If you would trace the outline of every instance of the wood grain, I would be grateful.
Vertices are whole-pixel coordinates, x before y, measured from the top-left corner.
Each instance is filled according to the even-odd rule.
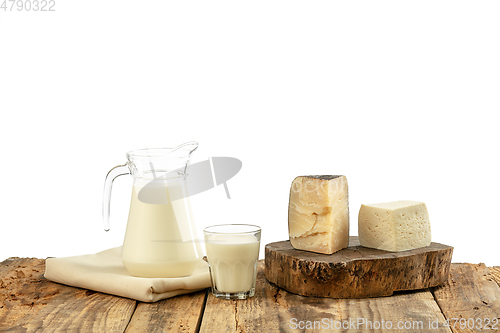
[[[497,276],[490,274],[489,269],[483,264],[476,265],[470,264],[453,264],[448,281],[443,286],[432,289],[434,296],[444,315],[449,318],[452,325],[458,320],[464,318],[467,322],[470,318],[475,322],[468,327],[458,323],[452,328],[453,332],[475,332],[479,330],[479,321],[484,325],[484,319],[487,318],[491,321],[496,318],[498,322],[495,329],[500,330],[500,288],[497,282]],[[489,330],[492,328],[490,323]]]
[[[136,332],[198,332],[205,305],[207,290],[203,290],[196,293],[183,295],[152,303],[139,303],[126,330],[131,333]]]
[[[445,320],[430,291],[426,290],[417,292],[399,293],[391,297],[387,297],[363,299],[340,299],[305,297],[290,293],[268,282],[264,275],[264,263],[259,261],[255,296],[247,300],[230,301],[217,299],[209,292],[200,332],[293,332],[302,331],[298,326],[302,324],[303,329],[310,325],[306,332],[314,332],[327,330],[338,331],[338,325],[344,325],[345,329],[340,330],[347,332],[362,332],[366,331],[383,332],[382,327],[377,325],[382,325],[382,319],[387,326],[390,321],[394,330],[398,323],[413,325],[411,332],[429,332],[429,322],[437,320],[440,327],[431,332],[452,332],[442,326]],[[366,320],[357,327],[357,319]],[[411,331],[404,329],[400,331]]]
[[[401,252],[391,252],[363,247],[359,243],[358,236],[351,236],[349,247],[330,255],[321,254],[293,249],[289,241],[267,244],[265,248],[265,275],[269,281],[290,292],[305,296],[340,298],[360,298],[386,296],[392,295],[394,291],[421,289],[439,285],[445,282],[448,277],[453,248],[439,243],[432,243],[427,247]]]
[[[45,260],[25,258],[12,258],[0,263],[0,331],[5,332],[74,332],[78,331],[87,332],[123,332],[133,314],[136,304],[134,300],[127,299],[58,284],[47,280],[43,276],[45,269]]]
[[[489,270],[490,274],[492,277],[499,285],[500,287],[500,266],[497,266],[493,267],[489,267]]]
[[[217,299],[209,292],[202,291],[197,293],[180,296],[154,303],[142,303],[119,297],[53,283],[43,278],[45,260],[25,258],[12,258],[0,263],[0,332],[198,332],[308,332],[331,331],[356,332],[386,332],[390,321],[393,331],[410,332],[468,332],[481,331],[460,327],[459,322],[453,329],[443,326],[447,317],[453,326],[453,319],[500,318],[500,267],[489,268],[484,265],[452,264],[448,280],[440,287],[408,292],[396,292],[390,297],[358,299],[341,299],[305,297],[288,292],[265,280],[265,261],[259,261],[255,296],[247,300],[230,301]],[[398,329],[397,325],[407,325],[407,329]],[[437,320],[438,327],[428,327]]]

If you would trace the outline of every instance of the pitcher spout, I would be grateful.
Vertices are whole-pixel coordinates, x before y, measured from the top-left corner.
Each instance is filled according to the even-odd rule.
[[[186,174],[186,169],[190,161],[191,155],[198,147],[198,142],[191,141],[172,148],[148,148],[131,151],[126,154],[131,175],[135,178],[154,179],[164,177],[168,174],[170,177],[172,170],[176,172],[178,177]]]

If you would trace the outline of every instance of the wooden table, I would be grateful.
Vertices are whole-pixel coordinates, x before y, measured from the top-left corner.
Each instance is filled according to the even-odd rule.
[[[390,325],[394,331],[409,332],[500,332],[500,267],[487,267],[483,264],[452,264],[450,275],[446,284],[440,287],[410,292],[399,292],[389,297],[362,299],[337,299],[304,297],[289,293],[267,282],[264,276],[264,262],[260,261],[255,296],[249,300],[231,301],[215,299],[208,290],[172,298],[154,303],[144,303],[129,299],[53,283],[43,278],[45,263],[44,259],[13,258],[0,262],[0,332],[206,332],[313,332],[324,331],[361,332],[366,331],[375,332],[388,331]],[[488,318],[490,322],[489,329],[497,320],[496,330],[478,330],[479,322],[483,328]],[[460,321],[462,317],[467,322],[475,329],[464,328]],[[444,326],[448,318],[451,327]]]

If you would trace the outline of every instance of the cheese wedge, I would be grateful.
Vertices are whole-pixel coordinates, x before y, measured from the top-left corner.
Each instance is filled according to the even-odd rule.
[[[346,176],[300,176],[294,179],[291,186],[289,204],[288,220],[289,224],[289,238],[292,246],[296,249],[326,254],[331,254],[347,247],[349,242],[348,186]]]
[[[361,205],[358,218],[358,232],[360,244],[366,247],[395,252],[405,251],[422,247],[429,246],[431,242],[431,232],[428,212],[424,202],[416,201],[398,201],[393,202],[365,205]]]

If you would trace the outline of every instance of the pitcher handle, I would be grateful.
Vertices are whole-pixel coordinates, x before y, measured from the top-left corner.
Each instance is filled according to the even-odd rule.
[[[125,165],[120,165],[116,166],[109,171],[106,177],[105,181],[103,199],[103,211],[104,231],[110,231],[110,225],[109,221],[110,215],[110,211],[111,193],[113,182],[118,176],[125,175],[130,173],[126,163]]]

